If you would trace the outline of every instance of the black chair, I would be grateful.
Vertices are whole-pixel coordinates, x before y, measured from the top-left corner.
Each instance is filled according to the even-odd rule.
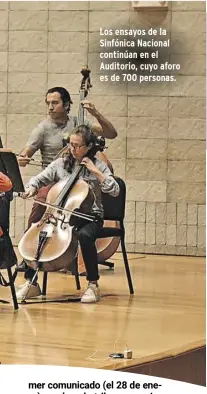
[[[11,269],[11,267],[7,267],[7,272],[9,280],[8,282],[6,281],[1,272],[0,273],[0,286],[6,286],[4,287],[10,286],[12,298],[13,300],[14,309],[17,310],[18,308],[18,304],[17,300],[16,295],[14,284],[14,281]],[[3,303],[9,303],[9,302],[2,299],[0,299],[0,302]]]
[[[104,209],[104,220],[115,221],[119,222],[121,228],[103,227],[100,231],[97,238],[120,237],[122,253],[127,277],[130,294],[134,294],[134,292],[128,260],[125,245],[125,230],[124,223],[125,211],[126,193],[126,189],[125,182],[121,178],[114,176],[119,185],[120,189],[119,196],[113,197],[106,193],[102,193],[102,201]],[[107,265],[107,262],[103,262],[99,261],[99,264]]]
[[[102,193],[102,201],[104,209],[104,220],[115,221],[119,222],[121,228],[106,227],[102,228],[99,232],[97,238],[120,237],[121,247],[125,268],[128,283],[130,294],[134,294],[134,291],[131,276],[127,255],[125,245],[125,234],[124,219],[125,213],[126,191],[126,187],[124,181],[118,177],[114,177],[118,183],[120,188],[119,196],[113,197],[106,193]],[[76,284],[77,290],[80,290],[80,284],[77,265],[77,259],[73,263],[72,273],[75,277]],[[48,272],[44,272],[43,276],[42,295],[46,295],[47,285],[47,278]],[[107,265],[107,262],[103,261],[99,261],[99,264]]]
[[[113,197],[106,193],[102,193],[102,201],[104,209],[104,220],[115,221],[119,222],[120,228],[105,227],[100,230],[97,237],[98,238],[120,237],[121,246],[124,263],[130,294],[134,294],[134,291],[131,276],[127,255],[125,245],[125,234],[124,219],[125,213],[126,191],[126,187],[124,181],[118,177],[114,177],[118,183],[120,188],[119,196]],[[72,271],[75,276],[76,286],[79,291],[81,289],[80,284],[77,266],[77,259],[73,266]],[[47,272],[44,272],[43,278],[42,295],[46,295],[47,281]],[[105,265],[112,264],[104,261],[99,261],[99,264]]]
[[[77,258],[75,258],[70,268],[72,272],[72,273],[75,277],[75,281],[77,290],[79,290],[81,289],[79,275],[78,271],[78,267]],[[46,296],[47,288],[47,282],[48,272],[46,271],[44,271],[43,276],[42,291],[41,291],[43,296]]]
[[[17,260],[16,255],[13,248],[9,235],[4,235],[4,236],[0,238],[0,270],[7,270],[8,277],[9,281],[6,281],[6,280],[1,272],[0,273],[0,286],[10,287],[13,301],[14,309],[17,310],[18,306],[15,289],[14,285],[14,281],[16,276],[12,274],[12,272],[11,267],[16,264]],[[1,299],[0,302],[3,303],[8,303],[10,302]]]

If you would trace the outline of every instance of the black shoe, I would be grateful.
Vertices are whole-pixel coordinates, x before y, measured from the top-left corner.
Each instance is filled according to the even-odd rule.
[[[27,268],[27,267],[26,263],[23,259],[21,263],[17,265],[16,270],[16,271],[21,272],[25,272]]]

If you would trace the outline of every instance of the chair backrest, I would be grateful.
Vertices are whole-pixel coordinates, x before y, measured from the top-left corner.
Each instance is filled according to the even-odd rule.
[[[106,193],[102,193],[102,202],[104,210],[104,219],[107,220],[115,220],[115,221],[119,220],[119,221],[124,219],[125,213],[126,188],[125,183],[121,178],[114,176],[115,179],[118,183],[120,188],[120,192],[118,196],[117,197],[113,197]]]

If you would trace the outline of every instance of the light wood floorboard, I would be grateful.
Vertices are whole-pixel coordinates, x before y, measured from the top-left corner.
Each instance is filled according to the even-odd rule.
[[[102,267],[100,285],[102,296],[101,300],[98,304],[88,305],[79,303],[68,303],[60,304],[54,303],[21,305],[18,311],[14,313],[12,304],[0,304],[0,363],[5,364],[36,364],[78,366],[96,368],[108,368],[113,369],[157,359],[197,347],[205,343],[205,258],[170,256],[160,256],[129,254],[130,264],[134,285],[135,295],[130,297],[121,254],[117,253],[111,261],[115,262],[115,272]],[[48,299],[64,296],[81,294],[76,291],[74,277],[58,272],[48,274]],[[109,353],[115,351],[122,352],[127,345],[133,352],[133,359],[117,361],[108,358]],[[11,289],[0,287],[0,299],[9,299]],[[23,284],[23,275],[19,274],[15,284]],[[82,291],[86,284],[85,277],[81,277]]]

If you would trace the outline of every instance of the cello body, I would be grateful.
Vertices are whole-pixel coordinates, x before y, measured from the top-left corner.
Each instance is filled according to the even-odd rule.
[[[40,234],[46,232],[47,234],[47,240],[42,249],[40,256],[38,260],[41,264],[41,269],[47,271],[56,271],[68,267],[73,260],[77,250],[78,242],[76,234],[74,230],[74,219],[72,213],[77,210],[81,210],[81,212],[88,211],[92,205],[93,201],[93,195],[88,184],[84,181],[79,179],[72,188],[67,197],[64,207],[66,210],[70,210],[71,212],[64,211],[64,213],[51,208],[47,208],[41,220],[37,223],[33,223],[29,230],[24,235],[21,239],[18,246],[19,251],[29,267],[34,268],[36,267],[36,256],[38,248]],[[54,204],[58,196],[65,186],[68,181],[67,179],[57,182],[49,191],[45,202],[49,204]]]

